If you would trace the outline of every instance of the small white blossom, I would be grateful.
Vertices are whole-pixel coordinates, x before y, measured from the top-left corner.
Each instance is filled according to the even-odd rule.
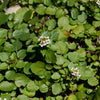
[[[79,76],[81,76],[79,72],[79,69],[77,68],[72,68],[71,71],[72,71],[72,75],[77,76],[81,77]]]
[[[39,44],[41,47],[46,46],[46,45],[51,43],[50,39],[48,38],[50,37],[44,37],[46,36],[42,37],[44,36],[39,36],[41,37],[37,40],[40,41],[40,44]]]
[[[98,1],[96,2],[100,8],[100,0],[96,0]]]
[[[7,100],[5,97],[4,100]]]

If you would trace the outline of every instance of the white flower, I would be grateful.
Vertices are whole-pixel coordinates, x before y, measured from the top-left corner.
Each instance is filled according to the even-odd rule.
[[[72,68],[71,71],[72,71],[72,75],[77,76],[81,77],[79,76],[81,76],[79,72],[79,69],[77,68]]]
[[[4,100],[7,100],[5,97]]]
[[[13,6],[10,6],[12,7],[6,8],[4,10],[6,15],[7,14],[16,13],[17,11],[17,10],[21,9],[21,6],[17,5]]]
[[[96,2],[100,8],[100,0],[96,0],[98,1]]]
[[[46,45],[51,43],[50,39],[48,38],[50,37],[44,37],[46,36],[42,37],[44,36],[39,36],[41,37],[37,40],[40,41],[40,44],[39,44],[41,47],[46,46]]]
[[[2,98],[0,98],[0,100],[2,100]]]

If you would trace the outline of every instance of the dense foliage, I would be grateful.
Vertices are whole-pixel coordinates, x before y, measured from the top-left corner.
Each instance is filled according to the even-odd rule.
[[[0,3],[0,98],[7,100],[66,100],[100,100],[100,41],[100,0],[19,0],[1,0]]]

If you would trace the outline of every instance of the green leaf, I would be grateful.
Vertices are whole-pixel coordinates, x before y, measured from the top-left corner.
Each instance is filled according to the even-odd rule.
[[[17,87],[19,87],[24,86],[22,87],[26,86],[26,83],[27,85],[30,81],[30,79],[26,76],[24,75],[26,74],[17,73],[15,77],[15,83]]]
[[[48,86],[46,84],[42,84],[44,85],[41,85],[39,91],[40,89],[40,92],[44,93],[48,92]]]
[[[2,61],[6,61],[10,58],[9,57],[8,53],[4,52],[1,52],[0,55],[0,60]]]
[[[21,59],[24,59],[26,56],[26,50],[25,49],[21,49],[21,50],[17,52],[17,57]]]
[[[83,13],[80,15],[78,15],[78,19],[80,22],[84,22],[87,18],[87,16],[85,12],[81,12]]]
[[[31,97],[35,96],[35,91],[30,92],[32,91],[27,91],[25,87],[23,94],[29,97]]]
[[[16,66],[16,68],[24,68],[25,64],[26,63],[22,60],[18,60]]]
[[[22,48],[22,42],[18,41],[20,40],[15,40],[13,43],[14,48],[16,51]]]
[[[69,52],[68,55],[69,60],[73,62],[78,62],[80,59],[80,57],[78,53],[76,52]]]
[[[52,5],[52,0],[43,0],[45,5],[49,6]]]
[[[59,18],[65,15],[65,12],[62,10],[64,9],[58,8],[55,15],[57,19],[58,18]]]
[[[5,78],[8,80],[14,80],[15,79],[15,75],[16,75],[15,71],[7,71],[5,74]]]
[[[65,54],[69,51],[68,50],[67,44],[62,41],[57,41],[55,44],[55,45],[57,49],[57,53],[60,54]]]
[[[8,69],[8,64],[6,63],[1,63],[0,66],[0,70],[4,70]]]
[[[4,81],[0,83],[0,90],[3,91],[12,91],[15,87],[14,83],[8,82],[9,81]]]
[[[2,28],[0,30],[0,38],[3,38],[7,36],[7,30]]]
[[[68,97],[68,100],[78,100],[76,96],[74,94],[70,94]]]
[[[6,15],[2,12],[0,12],[0,27],[3,23],[4,25],[8,20],[8,15]]]
[[[9,42],[5,42],[4,49],[6,51],[11,52],[15,50],[14,46],[10,43]]]
[[[30,81],[27,85],[26,89],[31,92],[37,91],[39,88],[35,83],[34,81]]]
[[[56,61],[56,57],[54,52],[50,50],[47,50],[45,55],[45,59],[47,63],[55,63]]]
[[[68,43],[68,48],[72,50],[74,50],[76,48],[76,44],[74,43],[70,43],[69,45]]]
[[[56,20],[52,19],[48,19],[50,20],[47,20],[45,24],[48,26],[48,30],[53,30],[55,28],[56,24]]]
[[[59,18],[58,21],[58,26],[65,30],[69,31],[70,30],[69,19],[67,17],[63,16]]]
[[[80,34],[84,32],[84,28],[83,25],[78,25],[75,29],[74,27],[73,33],[78,34]]]
[[[92,77],[88,79],[88,84],[92,86],[95,86],[99,84],[98,80],[94,77]]]
[[[24,29],[16,30],[13,32],[13,36],[15,39],[19,39],[23,41],[25,41],[29,38],[30,34],[29,33],[29,29],[25,28],[26,29],[22,28]]]
[[[65,58],[64,57],[60,55],[56,55],[57,60],[56,63],[58,65],[63,65],[65,61]]]
[[[60,75],[58,72],[57,72],[53,73],[54,74],[50,77],[55,80],[60,79],[61,76]]]
[[[6,99],[7,100],[11,100],[11,95],[6,93],[4,93],[0,95],[0,98],[3,98],[0,100],[4,100],[5,97]]]
[[[18,95],[17,99],[18,97],[18,100],[29,100],[29,98],[27,96],[23,95]]]
[[[36,12],[40,15],[44,15],[45,13],[46,7],[42,4],[38,5],[38,7],[36,8]]]
[[[14,19],[16,23],[21,23],[22,22],[24,18],[24,14],[28,11],[28,8],[26,7],[24,7],[20,9],[16,12]]]
[[[94,27],[99,27],[100,25],[100,21],[93,21],[92,23]]]
[[[56,11],[57,8],[53,6],[49,6],[48,8],[47,6],[45,13],[49,15],[55,15]]]
[[[73,19],[77,19],[78,15],[79,14],[78,9],[74,8],[71,10],[71,16]]]
[[[100,13],[97,13],[97,15],[96,13],[94,17],[96,20],[100,20]]]
[[[61,93],[62,92],[62,88],[60,84],[58,83],[54,83],[52,86],[52,93],[55,95],[57,95]]]
[[[1,73],[0,76],[0,83],[4,78],[4,77]]]
[[[45,64],[43,62],[39,61],[38,61],[37,62],[32,64],[31,67],[32,74],[33,73],[36,75],[41,76],[39,77],[44,76],[45,72],[45,68],[44,70]]]

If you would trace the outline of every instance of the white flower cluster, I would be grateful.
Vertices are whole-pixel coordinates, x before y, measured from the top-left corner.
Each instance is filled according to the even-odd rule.
[[[6,98],[2,99],[1,97],[0,100],[8,100]]]
[[[96,0],[98,1],[96,2],[100,8],[100,0]]]
[[[46,45],[51,43],[50,39],[48,38],[50,37],[40,36],[41,37],[37,40],[41,42],[40,43],[39,45],[42,47]]]
[[[77,76],[81,77],[79,76],[81,76],[79,72],[79,69],[77,68],[72,68],[71,71],[72,71],[72,75]]]

